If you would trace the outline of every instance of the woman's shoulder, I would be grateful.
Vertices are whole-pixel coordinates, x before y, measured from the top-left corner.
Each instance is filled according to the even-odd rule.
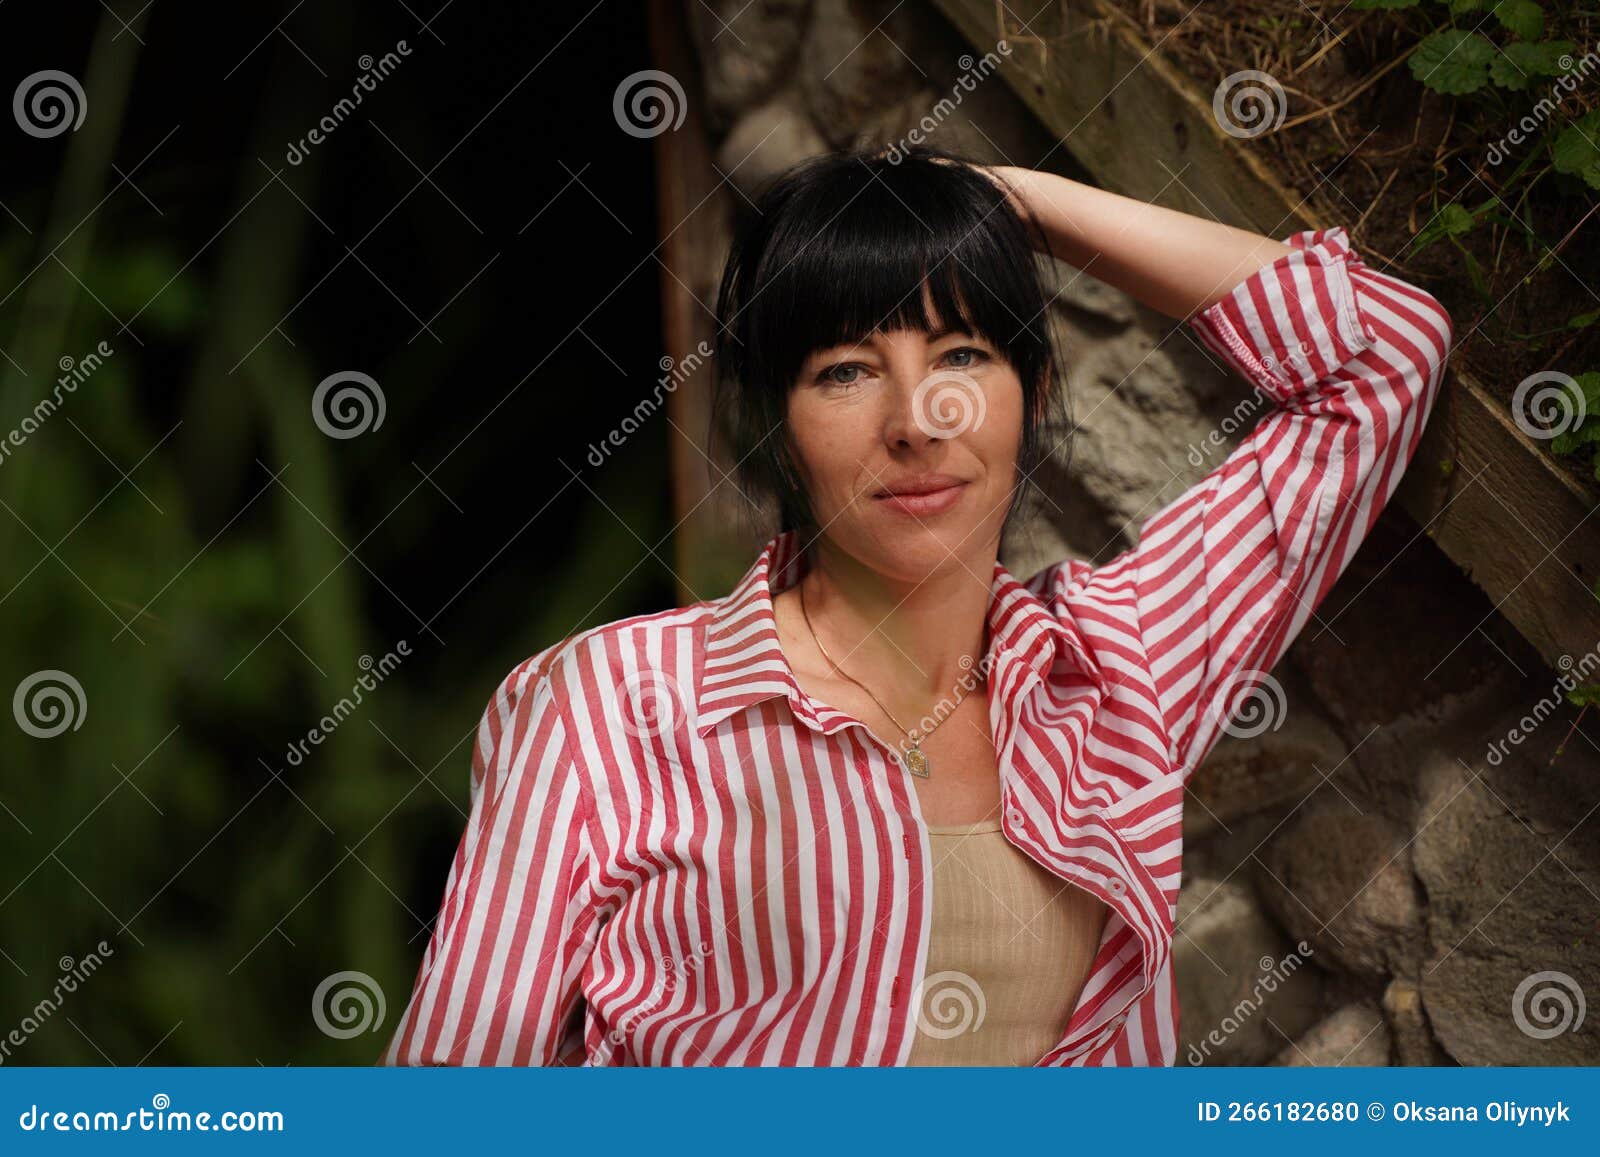
[[[558,640],[517,663],[500,681],[495,696],[516,698],[536,689],[558,697],[570,696],[600,677],[615,681],[636,678],[683,654],[678,645],[678,636],[697,641],[726,598],[707,600],[664,611],[640,613],[594,626]],[[693,655],[696,645],[687,653]]]

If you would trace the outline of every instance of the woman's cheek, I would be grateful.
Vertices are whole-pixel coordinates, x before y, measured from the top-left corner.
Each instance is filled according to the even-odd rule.
[[[853,476],[857,473],[852,463],[848,468],[843,460],[835,460],[830,457],[824,468],[821,489],[825,497],[825,505],[830,515],[836,513],[850,504],[855,497],[853,482]]]
[[[807,426],[807,434],[800,446],[811,493],[830,511],[837,510],[852,499],[856,481],[861,472],[859,464],[864,455],[852,452],[847,425],[841,421]]]

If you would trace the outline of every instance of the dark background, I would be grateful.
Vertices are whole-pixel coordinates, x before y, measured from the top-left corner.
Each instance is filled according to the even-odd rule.
[[[471,736],[494,685],[518,661],[587,626],[672,604],[666,424],[650,423],[596,469],[585,456],[654,386],[662,353],[651,142],[621,131],[611,109],[617,84],[650,63],[643,4],[492,5],[436,0],[219,4],[10,0],[0,10],[0,409],[0,439],[52,392],[62,357],[80,360],[103,340],[114,352],[0,463],[0,689],[6,700],[37,671],[66,672],[82,689],[69,730],[41,739],[0,715],[0,1036],[31,1022],[5,1064],[368,1063],[379,1054],[409,995],[466,811]],[[83,125],[45,140],[21,132],[8,102],[23,79],[45,68],[70,73],[86,90]],[[312,418],[317,383],[343,370],[369,374],[383,395],[384,421],[353,438],[328,437]],[[311,1002],[325,977],[361,972],[383,993],[383,1024],[347,1040],[320,1031]],[[403,640],[411,653],[296,767],[287,750]],[[299,165],[285,155],[400,40],[410,53]],[[104,939],[100,968],[41,1016],[39,1004]]]

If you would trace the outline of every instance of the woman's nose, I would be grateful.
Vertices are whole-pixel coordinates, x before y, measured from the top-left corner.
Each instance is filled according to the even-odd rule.
[[[892,447],[902,449],[931,442],[932,438],[926,428],[926,418],[918,411],[925,401],[918,391],[922,379],[918,376],[897,373],[893,375],[891,388],[885,391],[887,411],[884,421],[884,441]]]
[[[928,373],[894,376],[894,388],[886,392],[890,408],[885,430],[886,442],[903,447],[956,437],[980,426],[984,416],[984,396],[978,381],[961,370],[945,368]]]

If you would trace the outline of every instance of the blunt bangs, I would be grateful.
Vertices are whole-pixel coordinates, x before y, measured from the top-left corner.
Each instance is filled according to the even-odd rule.
[[[737,480],[764,497],[777,498],[784,528],[815,526],[805,495],[789,484],[797,476],[782,433],[788,396],[807,358],[818,350],[862,342],[876,332],[965,330],[986,340],[1010,363],[1022,383],[1025,409],[1018,470],[1033,472],[1053,407],[1058,366],[1047,310],[1051,295],[1043,287],[1030,229],[991,180],[935,151],[918,147],[891,158],[858,151],[820,156],[790,170],[768,189],[734,237],[718,294],[716,347],[716,434],[731,452]],[[1027,487],[1019,484],[1013,514]]]

